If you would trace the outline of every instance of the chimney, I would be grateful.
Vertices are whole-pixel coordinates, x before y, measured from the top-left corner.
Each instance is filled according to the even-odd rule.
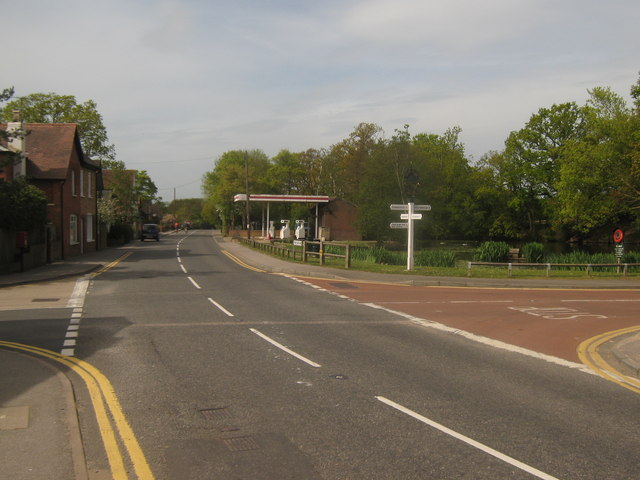
[[[19,176],[26,176],[26,134],[19,110],[12,110],[12,121],[7,124],[7,132],[9,136],[8,143],[9,150],[18,154],[13,170],[15,178]]]

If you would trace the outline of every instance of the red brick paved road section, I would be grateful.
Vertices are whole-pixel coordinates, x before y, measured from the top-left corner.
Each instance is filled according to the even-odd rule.
[[[561,290],[539,289],[504,289],[409,286],[313,279],[304,280],[363,303],[373,303],[389,309],[401,312],[542,353],[579,363],[576,349],[582,341],[603,333],[640,324],[640,290]]]

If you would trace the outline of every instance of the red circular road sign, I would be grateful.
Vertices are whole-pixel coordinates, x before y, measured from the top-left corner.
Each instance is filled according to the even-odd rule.
[[[624,237],[624,232],[620,229],[616,229],[613,234],[613,238],[616,243],[621,243]]]

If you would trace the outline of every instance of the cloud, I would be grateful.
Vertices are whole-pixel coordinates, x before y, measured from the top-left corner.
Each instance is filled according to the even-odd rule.
[[[481,2],[464,0],[430,1],[426,2],[418,0],[397,0],[393,2],[377,0],[361,2],[348,11],[344,18],[343,28],[346,33],[370,45],[376,45],[386,49],[401,48],[430,48],[439,53],[469,54],[487,47],[525,34],[541,15],[534,7],[532,2],[513,0],[486,0]]]
[[[185,6],[175,1],[160,3],[157,7],[153,8],[150,16],[153,23],[153,25],[145,29],[141,37],[142,44],[150,48],[162,51],[179,51],[184,49],[189,44],[189,40],[190,33],[193,29],[193,23],[190,11]]]
[[[4,81],[16,87],[17,96],[41,91],[75,95],[79,101],[96,100],[120,159],[148,172],[161,189],[188,184],[177,196],[199,195],[199,184],[189,184],[213,166],[213,160],[229,148],[261,148],[271,156],[284,147],[297,150],[327,147],[344,139],[359,122],[378,123],[389,135],[408,122],[412,133],[440,132],[459,124],[468,154],[477,158],[491,149],[500,149],[509,131],[520,128],[538,108],[565,101],[585,101],[588,88],[604,85],[625,96],[638,77],[638,42],[636,30],[640,17],[637,0],[619,0],[605,4],[591,0],[532,0],[350,1],[238,0],[230,3],[187,0],[129,2],[125,0],[73,0],[55,3],[22,0],[3,11],[5,46]]]

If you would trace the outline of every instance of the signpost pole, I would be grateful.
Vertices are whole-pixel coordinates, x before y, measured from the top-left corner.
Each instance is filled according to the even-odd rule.
[[[407,270],[409,271],[413,270],[414,264],[414,222],[413,218],[414,208],[414,203],[409,201],[408,206],[408,223],[407,262]]]

